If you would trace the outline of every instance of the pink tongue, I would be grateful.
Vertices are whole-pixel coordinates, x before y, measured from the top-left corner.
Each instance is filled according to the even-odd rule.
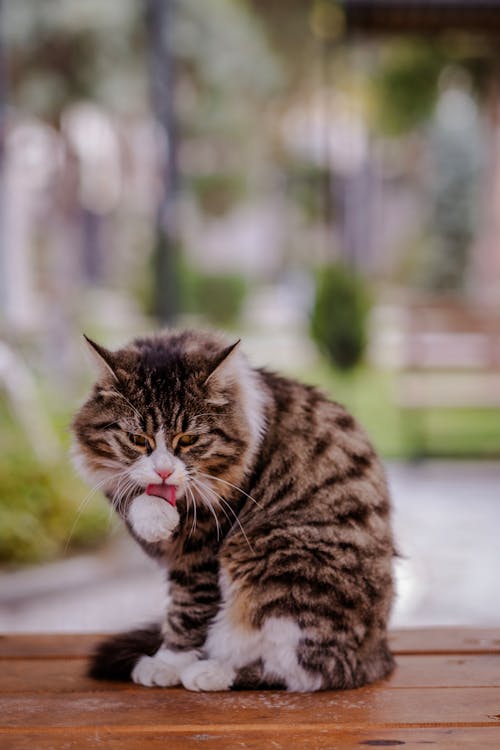
[[[146,494],[152,496],[163,498],[165,500],[175,508],[176,502],[176,489],[175,485],[161,484],[149,484],[146,488]]]

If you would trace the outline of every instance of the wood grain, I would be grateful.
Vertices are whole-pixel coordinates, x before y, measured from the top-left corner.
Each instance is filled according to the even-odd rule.
[[[60,634],[56,635],[42,634],[2,634],[0,638],[0,659],[19,658],[41,658],[45,659],[63,656],[69,658],[88,656],[96,645],[104,636],[96,634]]]
[[[397,654],[407,654],[418,653],[429,654],[478,653],[500,653],[500,628],[425,628],[421,629],[403,629],[391,632],[389,638],[391,649]]]
[[[429,628],[427,629],[402,629],[392,631],[389,636],[391,647],[395,654],[436,654],[471,653],[500,654],[500,628],[485,628],[481,629],[465,628]],[[105,634],[5,634],[0,636],[0,658],[46,658],[62,656],[75,658],[88,655]]]
[[[500,686],[500,654],[486,655],[417,655],[399,656],[397,660],[398,665],[392,676],[383,683],[387,688],[428,687],[473,687]],[[145,688],[130,683],[110,682],[106,683],[93,681],[85,677],[86,663],[85,658],[71,658],[53,657],[47,660],[39,659],[6,659],[2,664],[0,678],[0,693],[11,692],[46,692],[49,685],[51,692],[78,692],[105,689],[123,691],[143,692]]]
[[[101,635],[13,635],[0,638],[0,749],[7,750],[89,750],[105,746],[111,750],[177,750],[200,747],[206,750],[267,750],[336,750],[399,746],[418,750],[427,745],[444,750],[472,749],[491,750],[500,748],[500,638],[497,630],[454,629],[434,629],[419,631],[399,631],[390,635],[399,666],[389,680],[354,691],[296,694],[283,692],[193,693],[180,689],[147,689],[128,683],[99,683],[85,677],[86,657]]]
[[[71,734],[64,732],[47,734],[28,730],[22,734],[0,735],[1,750],[100,750],[104,747],[108,750],[189,750],[196,748],[203,750],[352,750],[369,750],[373,748],[400,748],[404,750],[463,750],[497,750],[500,746],[500,729],[482,728],[410,728],[373,730],[369,729],[351,730],[328,730],[311,734],[297,730],[252,732],[233,729],[223,733],[217,731],[191,732],[162,732],[153,727],[145,730],[131,732],[105,729],[79,730]]]
[[[125,724],[139,728],[153,724],[166,730],[172,725],[186,730],[194,727],[201,733],[205,728],[221,726],[225,731],[237,720],[239,727],[286,729],[292,724],[306,731],[339,726],[397,726],[426,724],[468,726],[499,726],[500,702],[500,688],[407,688],[395,690],[379,685],[351,691],[327,692],[312,694],[298,694],[282,692],[254,692],[206,694],[189,692],[181,688],[161,689],[148,689],[131,693],[114,689],[63,693],[29,693],[1,694],[0,699],[0,714],[3,726],[25,728],[27,716],[32,727],[60,727],[83,726],[115,727]]]

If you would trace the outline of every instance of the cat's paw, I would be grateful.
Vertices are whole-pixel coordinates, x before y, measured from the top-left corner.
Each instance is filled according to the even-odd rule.
[[[132,672],[131,676],[134,683],[149,687],[153,686],[166,687],[173,686],[179,684],[180,680],[177,668],[172,665],[159,662],[155,657],[144,656],[139,659]]]
[[[180,517],[177,509],[165,501],[164,499],[143,494],[133,499],[128,510],[128,519],[135,533],[143,540],[154,543],[164,541],[168,541],[179,524]]]
[[[135,683],[150,687],[152,686],[167,687],[180,684],[180,672],[198,659],[199,654],[196,650],[175,652],[163,647],[153,656],[143,656],[139,659],[134,668],[131,675],[132,679]]]
[[[195,662],[181,671],[180,678],[183,685],[186,689],[193,691],[220,691],[229,690],[234,681],[235,675],[235,670],[230,666],[214,659],[200,660]]]

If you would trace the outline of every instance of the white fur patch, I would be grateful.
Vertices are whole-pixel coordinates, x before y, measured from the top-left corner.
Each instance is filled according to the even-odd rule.
[[[237,384],[239,391],[239,402],[247,422],[249,443],[245,459],[246,465],[250,463],[257,450],[262,438],[265,428],[265,406],[269,398],[263,385],[259,380],[259,375],[249,364],[247,359],[241,351],[235,349],[213,374],[216,379],[220,379],[220,383],[231,382]],[[214,404],[225,402],[213,397],[207,402]]]
[[[148,542],[153,542],[168,541],[179,524],[180,518],[177,509],[161,498],[144,494],[133,499],[128,510],[128,518],[133,529],[140,538]]]
[[[290,618],[277,617],[267,619],[262,628],[262,652],[261,656],[266,674],[282,679],[290,691],[314,691],[320,689],[322,682],[322,676],[312,674],[299,665],[297,657],[297,649],[299,642],[304,635],[298,624]]]
[[[240,387],[240,398],[242,406],[248,425],[250,437],[250,455],[254,455],[259,445],[265,429],[265,420],[264,411],[266,403],[268,399],[263,388],[262,383],[258,382],[259,376],[249,365],[244,355],[238,351],[234,359],[236,379]]]
[[[198,660],[180,672],[181,682],[186,689],[194,691],[224,691],[229,689],[234,681],[235,671],[229,664],[210,659],[210,660]]]
[[[139,659],[132,672],[132,679],[135,683],[147,686],[154,686],[166,687],[176,685],[180,683],[180,676],[181,672],[198,659],[199,654],[195,650],[180,652],[175,652],[163,647],[161,647],[153,657],[144,656]]]
[[[261,629],[235,625],[230,611],[237,590],[223,569],[220,576],[220,584],[223,602],[219,611],[210,628],[204,650],[211,661],[215,660],[235,670],[258,660],[262,660],[265,674],[270,679],[276,679],[286,684],[289,691],[315,691],[321,687],[322,679],[320,675],[313,675],[299,665],[297,657],[297,647],[304,634],[298,625],[289,617],[273,617],[265,621]]]
[[[90,484],[92,484],[104,491],[108,490],[112,491],[113,479],[120,470],[120,466],[117,460],[112,460],[106,461],[101,458],[101,468],[97,469],[91,466],[88,458],[74,437],[70,449],[70,457],[74,467],[81,477],[85,479]]]

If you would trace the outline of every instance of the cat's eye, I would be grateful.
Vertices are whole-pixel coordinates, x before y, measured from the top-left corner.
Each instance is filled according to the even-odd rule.
[[[133,445],[140,449],[145,449],[150,452],[153,448],[151,440],[145,435],[137,433],[128,433],[128,436]]]
[[[199,436],[194,434],[189,434],[181,434],[177,439],[177,445],[183,447],[188,447],[194,445],[198,440]]]

